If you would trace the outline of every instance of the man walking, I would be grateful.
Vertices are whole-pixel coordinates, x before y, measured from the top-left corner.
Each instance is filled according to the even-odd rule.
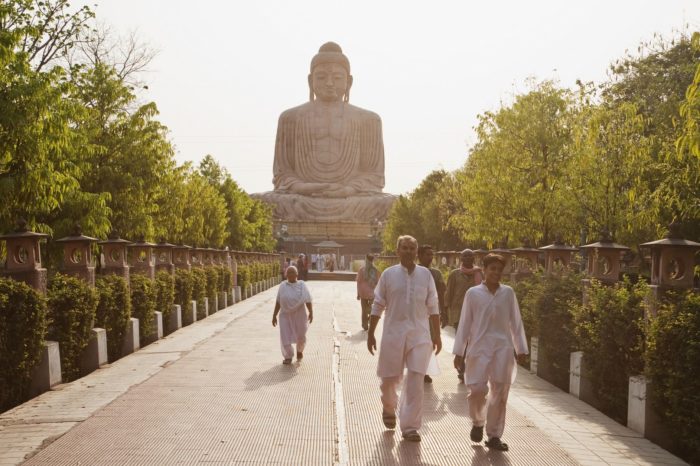
[[[403,385],[398,415],[400,426],[404,440],[417,442],[421,439],[418,431],[421,427],[424,386],[423,382],[433,349],[437,355],[442,347],[440,335],[438,301],[434,281],[428,269],[416,266],[417,240],[405,234],[397,239],[397,253],[401,263],[390,267],[383,272],[376,287],[367,340],[368,349],[372,355],[377,347],[374,333],[383,311],[386,315],[379,352],[377,374],[381,379],[381,399],[383,407],[383,421],[386,427],[392,429],[396,426],[397,389],[403,378],[404,368],[408,369]]]
[[[465,295],[468,289],[474,286],[481,284],[482,278],[481,268],[474,267],[474,252],[470,249],[464,249],[461,254],[461,264],[460,268],[452,270],[449,274],[445,293],[445,301],[447,308],[445,314],[445,319],[442,323],[443,327],[449,324],[456,328],[459,322],[462,307]],[[464,374],[458,370],[458,379],[463,382],[464,380]]]
[[[373,265],[374,258],[374,254],[367,254],[364,266],[360,268],[356,276],[357,288],[357,298],[361,304],[361,323],[363,330],[367,331],[369,327],[369,318],[374,298],[374,291],[379,279],[379,270]]]
[[[418,247],[418,261],[420,265],[426,268],[430,271],[435,283],[438,298],[439,308],[441,315],[444,311],[444,295],[446,287],[441,271],[439,269],[431,267],[433,260],[434,254],[432,246],[428,244],[424,244]],[[428,373],[424,377],[424,383],[432,383],[432,379]]]
[[[515,378],[516,367],[515,354],[521,363],[528,352],[527,343],[517,299],[512,288],[500,283],[502,272],[505,266],[505,258],[496,254],[488,254],[483,260],[485,281],[480,285],[469,289],[465,296],[453,349],[455,367],[464,372],[465,382],[470,388],[468,398],[469,412],[473,425],[470,435],[472,441],[481,442],[485,425],[488,438],[486,445],[490,448],[502,451],[508,451],[508,445],[500,441],[504,431],[507,400],[510,387]]]

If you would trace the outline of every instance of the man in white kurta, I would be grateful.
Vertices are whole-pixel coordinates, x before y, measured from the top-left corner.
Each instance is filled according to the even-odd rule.
[[[423,379],[428,367],[433,349],[438,353],[442,345],[440,337],[438,300],[434,281],[428,268],[416,265],[417,241],[409,236],[401,236],[396,249],[402,263],[385,269],[376,285],[367,343],[371,354],[376,348],[375,330],[383,312],[385,317],[379,353],[377,374],[381,379],[381,399],[383,406],[383,420],[386,427],[393,428],[396,422],[397,390],[406,368],[407,372],[403,386],[399,410],[399,423],[404,439],[411,441],[421,441],[418,432],[421,426],[423,394]]]
[[[515,378],[516,368],[515,353],[521,360],[528,352],[527,343],[517,299],[512,288],[499,282],[505,263],[504,257],[489,253],[484,260],[484,283],[469,289],[465,295],[453,350],[455,357],[455,367],[464,371],[465,383],[469,388],[469,413],[473,423],[471,437],[474,442],[481,442],[485,425],[488,438],[486,446],[503,451],[507,450],[508,446],[500,440],[504,430],[507,399],[510,387]]]
[[[294,353],[292,345],[296,343],[297,361],[302,359],[306,341],[306,333],[309,325],[313,320],[312,299],[309,291],[304,282],[297,279],[298,272],[296,267],[290,265],[287,269],[287,280],[281,283],[279,287],[272,319],[272,325],[276,327],[278,313],[279,318],[280,341],[284,364],[290,364]]]

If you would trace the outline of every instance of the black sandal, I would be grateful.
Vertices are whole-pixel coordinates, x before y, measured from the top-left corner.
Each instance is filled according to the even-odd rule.
[[[485,445],[491,449],[497,450],[500,451],[508,451],[509,449],[507,444],[503,442],[498,437],[494,437],[489,439],[485,442]]]
[[[473,426],[470,433],[470,437],[473,442],[477,442],[477,443],[482,441],[483,437],[484,426]]]

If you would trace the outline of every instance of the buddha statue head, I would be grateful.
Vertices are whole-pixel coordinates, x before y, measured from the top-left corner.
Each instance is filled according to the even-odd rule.
[[[312,58],[308,80],[311,101],[318,99],[323,102],[349,102],[349,94],[353,79],[350,73],[350,66],[348,58],[344,55],[340,46],[333,42],[327,42],[320,47],[319,52]]]

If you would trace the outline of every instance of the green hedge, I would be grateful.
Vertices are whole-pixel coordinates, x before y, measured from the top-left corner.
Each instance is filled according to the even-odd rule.
[[[46,299],[33,289],[24,283],[0,277],[0,412],[7,410],[26,400],[28,396],[32,370],[40,361],[47,329],[47,314]]]
[[[205,267],[206,279],[206,297],[208,298],[209,306],[209,315],[217,311],[215,304],[218,291],[221,287],[220,282],[220,275],[217,267]]]
[[[237,269],[237,283],[241,288],[241,290],[245,290],[251,282],[252,278],[252,274],[251,269],[248,264],[238,264]]]
[[[534,274],[516,287],[516,294],[520,303],[526,335],[539,337],[539,349],[538,374],[563,390],[568,391],[569,383],[570,353],[575,350],[575,341],[571,308],[580,303],[582,296],[581,275],[572,271],[560,274],[544,274],[540,272]]]
[[[693,464],[700,464],[700,384],[700,295],[689,292],[681,294],[671,294],[660,308],[656,317],[651,319],[647,337],[647,344],[645,354],[646,374],[652,381],[652,405],[659,415],[666,420],[668,431],[672,433],[679,453]]]
[[[624,281],[611,286],[605,285],[596,280],[591,280],[591,284],[587,291],[587,303],[573,306],[574,330],[578,349],[584,352],[586,362],[585,369],[597,396],[599,409],[619,422],[627,424],[628,385],[630,376],[642,374],[644,366],[643,360],[644,338],[644,299],[648,292],[648,285],[642,280],[633,285],[627,276]]]
[[[84,281],[74,277],[60,274],[55,275],[49,283],[48,292],[48,314],[49,318],[48,339],[57,341],[60,346],[61,368],[64,382],[72,381],[80,377],[80,362],[83,351],[88,346],[95,321],[98,302],[98,293]]]
[[[177,269],[175,275],[175,303],[181,305],[182,315],[182,326],[189,325],[192,323],[191,314],[189,311],[191,302],[193,298],[193,294],[194,280],[192,272],[182,269]]]
[[[131,311],[132,317],[139,319],[139,330],[140,342],[143,345],[147,339],[153,335],[153,324],[155,316],[157,294],[157,290],[154,281],[148,277],[140,274],[132,274],[130,278],[131,296]]]
[[[200,268],[194,268],[191,270],[193,287],[192,294],[192,299],[197,302],[197,318],[198,320],[206,318],[204,301],[207,294],[207,275],[204,269]]]
[[[168,272],[162,271],[157,273],[155,282],[156,290],[156,311],[162,312],[164,330],[165,329],[169,328],[169,322],[171,317],[173,305],[175,301],[175,278]]]
[[[129,285],[125,278],[112,274],[96,277],[96,287],[99,297],[96,315],[96,327],[104,328],[107,335],[108,352],[110,363],[120,358],[127,328],[131,315],[131,302],[129,292]]]
[[[222,278],[222,286],[221,290],[229,294],[233,286],[233,274],[229,267],[220,267],[220,271]]]

